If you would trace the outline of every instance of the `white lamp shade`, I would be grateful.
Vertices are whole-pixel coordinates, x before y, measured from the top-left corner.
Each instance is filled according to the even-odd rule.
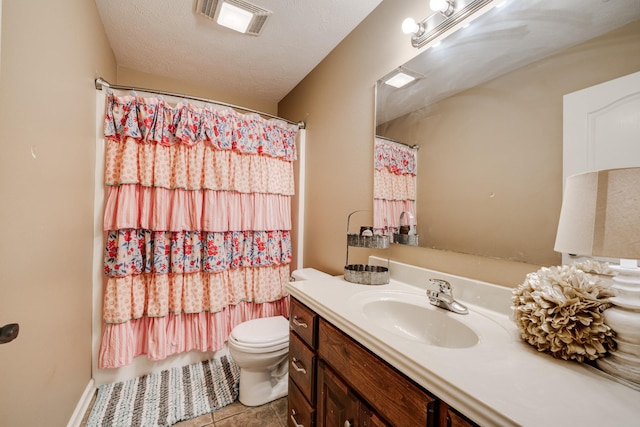
[[[580,174],[571,176],[566,181],[555,247],[555,251],[572,254],[613,258],[640,259],[640,167],[605,170]]]

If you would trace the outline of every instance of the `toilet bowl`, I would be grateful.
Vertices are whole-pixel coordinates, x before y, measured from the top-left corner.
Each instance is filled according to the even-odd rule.
[[[239,401],[246,406],[258,406],[287,395],[288,389],[289,322],[283,315],[274,317],[262,318],[246,321],[234,327],[228,339],[229,353],[240,369],[239,392]]]

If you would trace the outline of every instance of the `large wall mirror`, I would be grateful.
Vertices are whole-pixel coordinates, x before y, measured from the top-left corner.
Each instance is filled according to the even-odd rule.
[[[412,146],[418,146],[415,212],[416,229],[420,246],[541,265],[559,264],[562,256],[553,250],[562,196],[562,177],[563,95],[640,70],[640,0],[508,0],[503,6],[492,9],[471,23],[445,38],[440,45],[424,50],[402,67],[420,78],[399,89],[379,82],[376,89],[376,135]]]

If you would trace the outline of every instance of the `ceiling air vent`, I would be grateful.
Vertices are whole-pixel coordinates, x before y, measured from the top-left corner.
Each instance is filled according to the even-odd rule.
[[[209,19],[216,21],[218,20],[218,16],[222,7],[223,3],[239,8],[253,15],[251,20],[245,32],[243,33],[257,36],[260,35],[265,24],[272,12],[253,4],[243,0],[196,0],[196,13]]]

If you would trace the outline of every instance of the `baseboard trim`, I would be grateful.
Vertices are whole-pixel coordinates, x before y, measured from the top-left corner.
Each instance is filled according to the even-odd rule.
[[[85,414],[91,402],[96,390],[95,382],[93,378],[92,378],[87,385],[66,427],[80,427]]]

